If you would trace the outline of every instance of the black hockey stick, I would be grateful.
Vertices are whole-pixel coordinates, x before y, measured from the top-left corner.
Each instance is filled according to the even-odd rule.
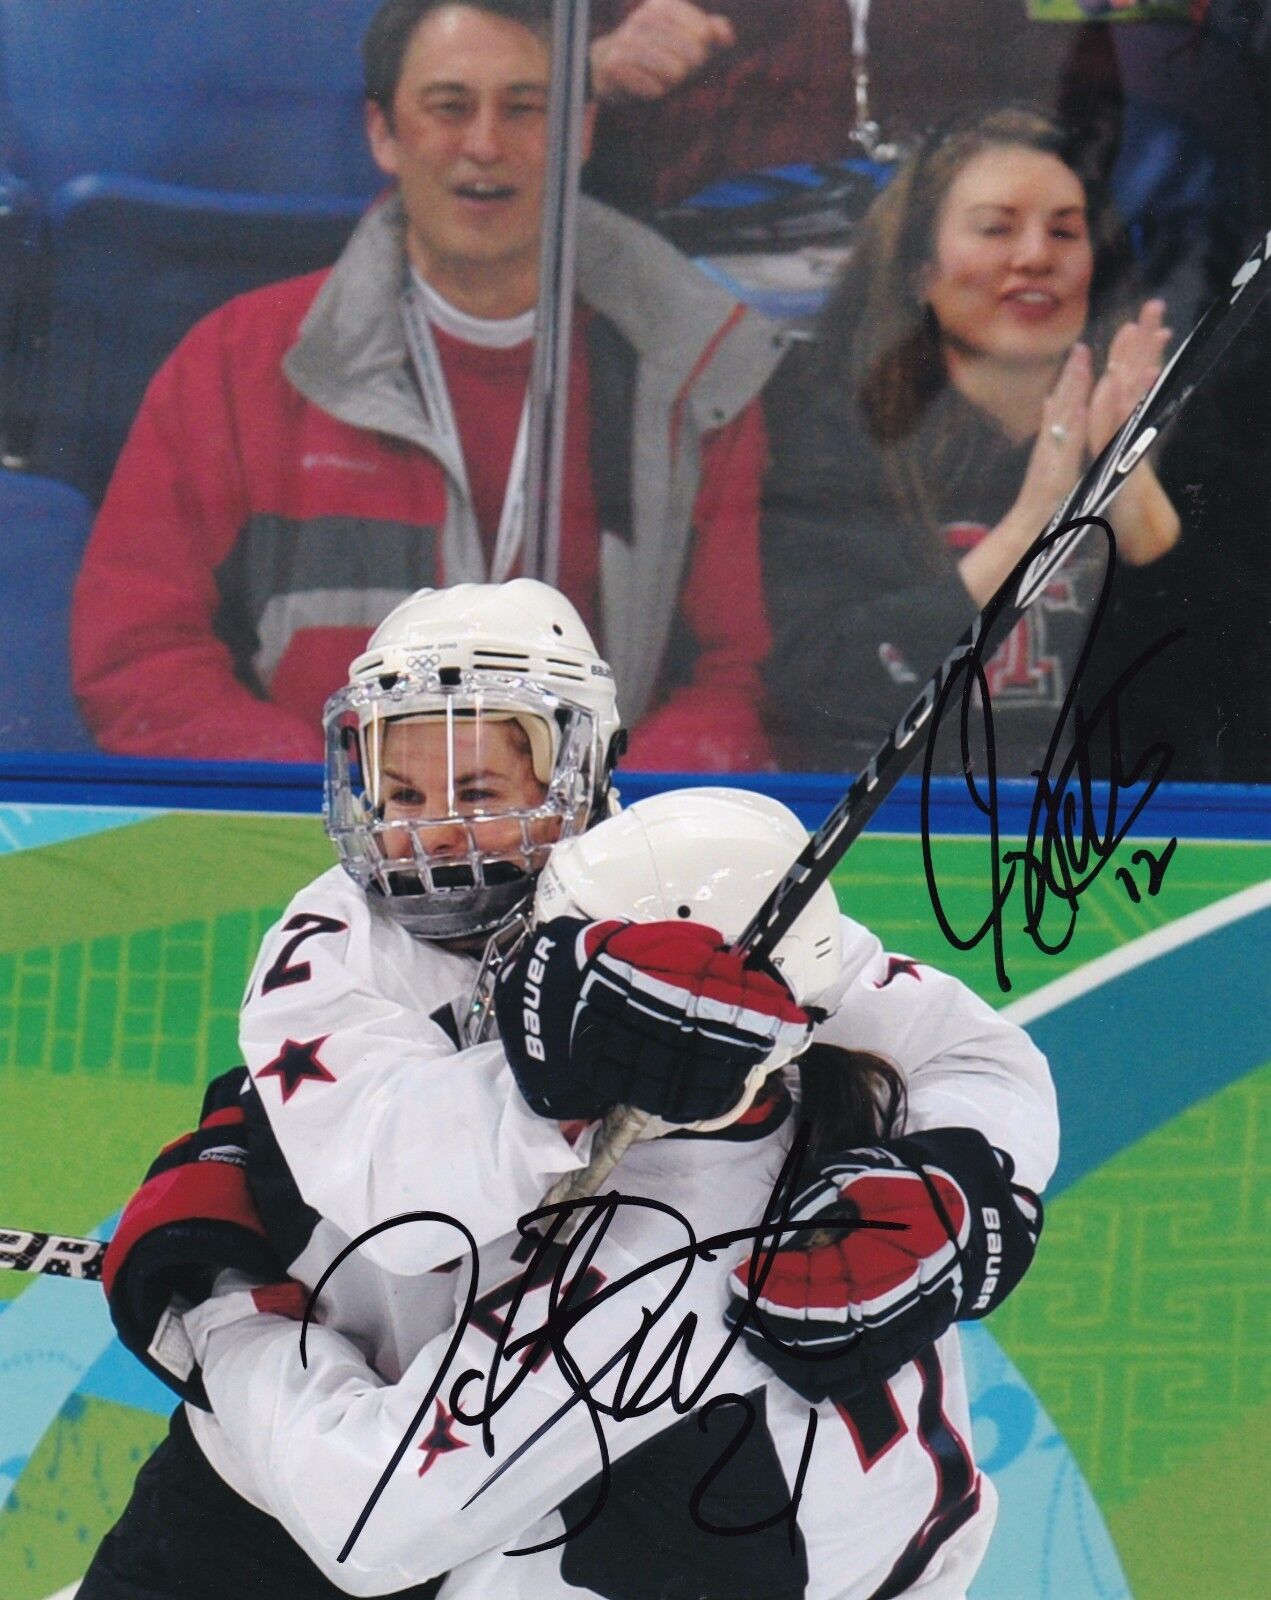
[[[1227,291],[1208,308],[1165,365],[1153,386],[1059,507],[1018,564],[939,666],[736,940],[733,948],[755,964],[771,953],[872,818],[923,745],[918,735],[927,723],[946,683],[972,654],[989,624],[1006,636],[1069,560],[1094,520],[1106,510],[1127,477],[1243,329],[1271,287],[1271,229],[1234,275]],[[548,1205],[593,1195],[650,1119],[645,1113],[614,1106],[596,1138],[589,1166],[558,1181],[546,1198]]]
[[[90,1281],[100,1281],[108,1241],[75,1237],[21,1229],[0,1229],[0,1270],[13,1270]]]

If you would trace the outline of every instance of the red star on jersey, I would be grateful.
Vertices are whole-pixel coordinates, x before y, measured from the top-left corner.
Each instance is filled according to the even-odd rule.
[[[894,956],[889,956],[887,970],[884,978],[875,983],[876,990],[887,986],[895,979],[900,976],[905,975],[912,977],[915,981],[921,982],[921,974],[918,969],[918,965],[913,959]]]
[[[455,1437],[452,1431],[454,1417],[447,1413],[441,1402],[437,1400],[435,1422],[419,1447],[425,1454],[425,1458],[418,1470],[418,1477],[423,1477],[440,1455],[468,1447],[468,1442]]]
[[[335,1077],[320,1060],[317,1053],[329,1036],[323,1037],[305,1042],[297,1042],[288,1038],[275,1058],[257,1074],[258,1080],[268,1076],[276,1076],[281,1080],[284,1105],[304,1082],[336,1082]]]

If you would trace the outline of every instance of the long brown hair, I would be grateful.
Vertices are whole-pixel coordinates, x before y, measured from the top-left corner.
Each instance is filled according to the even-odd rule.
[[[819,1042],[813,1043],[798,1061],[800,1085],[799,1119],[809,1125],[810,1139],[805,1158],[804,1174],[808,1174],[829,1154],[897,1135],[903,1127],[906,1099],[904,1079],[896,1067],[878,1055]]]
[[[933,545],[932,492],[950,442],[915,434],[948,383],[937,325],[919,289],[923,268],[933,260],[940,209],[953,181],[968,163],[988,148],[1018,146],[1057,156],[1080,178],[1085,195],[1094,263],[1086,335],[1099,359],[1113,330],[1123,320],[1134,298],[1133,263],[1127,233],[1107,201],[1104,184],[1091,166],[1090,149],[1059,121],[1030,106],[1009,105],[959,118],[930,134],[866,213],[854,243],[852,255],[818,322],[814,382],[835,392],[852,410],[848,425],[863,426],[885,453],[889,477],[914,529]]]

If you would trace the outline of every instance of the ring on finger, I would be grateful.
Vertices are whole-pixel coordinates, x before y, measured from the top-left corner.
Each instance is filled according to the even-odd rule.
[[[1051,438],[1056,444],[1062,446],[1067,440],[1069,436],[1069,431],[1063,424],[1056,422],[1050,424],[1048,431]]]

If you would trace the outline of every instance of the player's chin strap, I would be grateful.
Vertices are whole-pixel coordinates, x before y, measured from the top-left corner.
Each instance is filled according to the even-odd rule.
[[[493,1000],[498,973],[506,961],[515,957],[532,928],[531,910],[523,908],[495,931],[487,941],[469,998],[460,1030],[462,1046],[466,1048],[491,1040],[495,1035]],[[614,815],[621,809],[619,792],[612,782],[616,765],[627,747],[627,731],[620,728],[613,736],[605,756],[603,777],[598,785],[587,827],[592,827]]]
[[[528,913],[523,909],[492,934],[486,944],[460,1027],[462,1044],[465,1049],[495,1038],[493,1003],[497,977],[504,963],[515,956],[530,933],[532,924]]]

